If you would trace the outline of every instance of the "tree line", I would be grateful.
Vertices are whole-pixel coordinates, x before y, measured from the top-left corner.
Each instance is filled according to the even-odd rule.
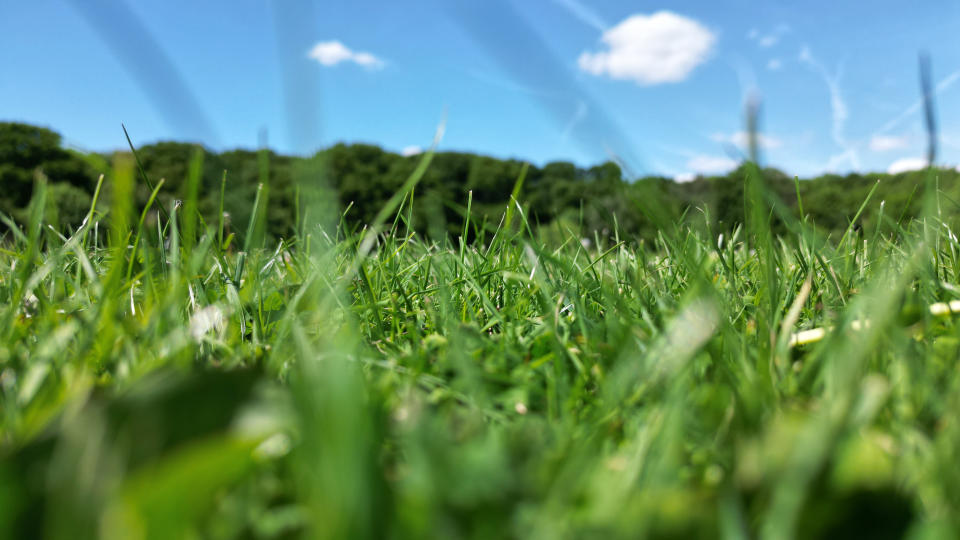
[[[472,231],[496,228],[519,180],[519,206],[533,227],[576,230],[585,235],[618,236],[624,239],[652,238],[658,231],[642,210],[645,202],[656,201],[657,211],[674,219],[708,224],[715,233],[730,231],[744,220],[744,165],[725,175],[704,176],[682,184],[661,176],[627,180],[617,164],[610,162],[586,168],[567,162],[552,162],[541,167],[521,161],[459,152],[436,152],[418,184],[408,216],[414,229],[433,235],[462,234],[468,205]],[[290,238],[309,210],[324,214],[313,219],[358,228],[368,224],[418,167],[423,156],[404,156],[367,144],[337,144],[308,157],[285,156],[269,150],[234,150],[216,153],[192,143],[162,142],[136,148],[142,174],[156,182],[165,179],[156,203],[169,209],[175,200],[185,199],[190,166],[200,167],[199,213],[212,224],[220,206],[221,182],[225,180],[223,203],[235,233],[242,236],[254,207],[258,186],[263,184],[262,209],[267,234],[274,238]],[[52,130],[23,123],[0,123],[0,211],[23,224],[38,174],[48,178],[47,219],[63,230],[78,227],[88,212],[99,174],[110,175],[116,155],[77,152],[63,147],[61,136]],[[895,221],[919,214],[926,172],[825,175],[799,181],[774,168],[759,170],[767,187],[794,213],[802,205],[805,216],[827,234],[842,234],[873,189],[874,193],[857,223],[871,229],[882,215]],[[949,224],[960,215],[960,173],[953,169],[937,169],[943,219]],[[145,182],[137,182],[134,202],[141,207],[147,203],[151,190]],[[320,194],[329,205],[305,205],[305,193]],[[108,192],[98,208],[109,207]],[[772,227],[782,229],[782,223],[772,218]]]

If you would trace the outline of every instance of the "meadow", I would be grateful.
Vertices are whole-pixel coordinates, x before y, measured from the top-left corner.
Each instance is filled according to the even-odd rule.
[[[134,160],[119,155],[99,184],[80,228],[64,230],[49,226],[46,181],[38,175],[29,209],[18,223],[5,214],[0,260],[0,533],[13,538],[834,538],[955,538],[959,533],[960,327],[949,312],[931,312],[928,305],[960,299],[960,242],[943,214],[936,170],[929,170],[917,195],[924,209],[916,219],[884,212],[884,202],[868,195],[859,209],[878,216],[866,228],[855,215],[842,234],[825,234],[808,219],[798,184],[796,209],[781,204],[753,166],[743,168],[745,222],[729,232],[712,231],[706,210],[678,223],[661,214],[654,198],[636,200],[635,210],[657,227],[652,241],[564,226],[532,225],[518,180],[498,222],[472,220],[469,195],[461,234],[424,235],[411,226],[411,209],[432,154],[427,152],[411,175],[364,227],[349,227],[342,214],[297,191],[296,232],[285,239],[265,235],[260,191],[245,224],[233,235],[224,224],[222,183],[217,221],[204,221],[197,209],[200,170],[191,166],[183,200],[156,205],[163,182],[147,185]],[[134,206],[132,193],[145,188],[152,192],[145,207]],[[795,333],[823,328],[823,339],[796,340]],[[785,232],[769,231],[775,219]]]

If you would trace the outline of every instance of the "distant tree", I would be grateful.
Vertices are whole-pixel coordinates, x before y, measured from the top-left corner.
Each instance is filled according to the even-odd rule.
[[[32,196],[35,176],[40,171],[53,183],[62,183],[74,186],[83,190],[91,190],[94,183],[96,174],[80,155],[61,147],[61,135],[51,130],[26,124],[10,122],[0,122],[0,210],[19,218]]]
[[[549,222],[563,214],[575,214],[584,195],[583,174],[572,162],[550,162],[532,175],[527,184],[526,195],[531,206],[531,213],[541,222]]]
[[[423,234],[462,235],[470,191],[472,195],[470,239],[475,232],[488,235],[498,226],[523,167],[529,167],[519,199],[533,225],[553,225],[553,232],[579,229],[584,235],[619,236],[625,240],[653,239],[659,226],[671,226],[684,216],[688,224],[709,226],[712,234],[731,231],[744,221],[744,183],[750,167],[743,165],[725,175],[696,178],[683,184],[658,176],[626,181],[619,166],[612,161],[585,168],[570,162],[550,162],[542,167],[463,152],[438,152],[417,185],[413,200],[410,226]],[[204,150],[199,209],[208,224],[214,223],[219,206],[220,180],[226,170],[225,208],[237,234],[244,235],[260,182],[264,183],[262,215],[269,241],[294,234],[298,207],[304,220],[329,226],[339,223],[342,210],[353,205],[345,220],[351,228],[368,225],[416,169],[423,156],[401,156],[374,145],[340,143],[307,158],[286,156],[267,150],[235,150],[219,153]],[[792,176],[771,167],[760,170],[765,188],[785,206],[770,214],[770,225],[777,234],[789,232],[783,213],[799,216],[798,195],[807,219],[823,232],[840,236],[872,190],[876,189],[858,219],[861,226],[874,229],[882,218],[888,222],[920,215],[928,171],[911,171],[898,174],[827,174],[795,184]],[[0,210],[22,221],[33,191],[38,170],[49,178],[48,217],[62,227],[76,226],[87,213],[98,173],[108,173],[113,156],[80,153],[63,147],[59,133],[41,127],[9,122],[0,123]],[[189,168],[199,146],[181,142],[158,142],[137,149],[147,177],[155,181],[166,179],[158,203],[168,209],[174,199],[184,199]],[[960,229],[960,173],[953,168],[934,169],[941,221],[955,230]],[[137,175],[136,204],[145,205],[150,189]],[[111,182],[107,179],[103,201],[108,205]],[[299,185],[301,201],[295,200]]]

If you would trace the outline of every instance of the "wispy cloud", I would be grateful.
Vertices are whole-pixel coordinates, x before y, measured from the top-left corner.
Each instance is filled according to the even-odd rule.
[[[761,38],[758,42],[759,47],[767,48],[771,47],[776,44],[779,40],[778,36],[769,35]]]
[[[405,146],[401,151],[401,155],[407,157],[417,155],[422,153],[423,151],[422,147],[415,145]]]
[[[859,154],[855,148],[851,147],[829,157],[823,170],[827,172],[836,172],[842,170],[841,166],[846,163],[853,169],[859,169],[860,167]]]
[[[697,21],[669,11],[660,11],[649,15],[636,14],[629,17],[603,33],[601,39],[607,48],[598,52],[583,52],[578,59],[579,68],[588,73],[623,80],[631,80],[643,86],[684,81],[695,68],[706,61],[712,52],[717,38],[711,31]]]
[[[754,42],[761,48],[769,48],[775,46],[783,37],[791,32],[791,28],[788,24],[781,23],[775,27],[770,32],[764,33],[755,28],[751,29],[747,35],[747,39]]]
[[[726,56],[727,63],[735,73],[739,86],[742,100],[745,104],[751,97],[759,94],[756,74],[750,62],[744,57],[735,53]]]
[[[557,4],[563,7],[572,15],[583,23],[596,29],[604,33],[608,28],[608,24],[595,12],[590,8],[578,0],[552,0]]]
[[[876,152],[884,152],[906,148],[909,143],[909,138],[904,136],[874,135],[870,140],[868,145],[870,150]]]
[[[384,61],[368,52],[354,51],[339,41],[335,40],[331,41],[318,42],[309,50],[307,56],[312,59],[325,66],[332,67],[344,62],[354,63],[369,69],[380,69],[385,65]]]
[[[749,146],[749,134],[744,131],[740,131],[729,134],[717,133],[711,135],[710,139],[717,142],[727,144],[731,144],[743,149]],[[780,148],[783,143],[779,138],[761,133],[757,133],[757,143],[760,148],[767,149],[773,149]]]
[[[840,81],[842,77],[842,66],[838,67],[836,73],[832,74],[815,58],[808,46],[803,46],[798,57],[800,62],[807,65],[822,78],[829,92],[832,118],[832,124],[831,135],[834,142],[841,148],[842,152],[831,157],[828,163],[828,169],[834,169],[844,162],[849,162],[853,169],[860,169],[859,155],[854,144],[847,140],[845,133],[845,128],[849,115],[849,110],[843,96]]]
[[[948,148],[956,149],[960,149],[960,136],[950,133],[940,133],[940,141],[942,145]]]
[[[588,106],[583,100],[577,101],[577,106],[572,117],[567,123],[561,133],[561,142],[566,142],[569,138],[575,128],[582,120],[586,118],[588,111]]]
[[[515,82],[511,79],[498,76],[481,70],[469,68],[465,69],[455,65],[450,65],[449,69],[458,70],[482,83],[509,91],[527,94],[534,96],[545,98],[555,98],[558,96],[554,93]]]
[[[777,58],[773,58],[768,61],[767,65],[767,69],[771,71],[779,71],[782,67],[782,61]]]
[[[887,122],[876,131],[874,135],[883,135],[893,130],[909,117],[914,114],[920,111],[923,103],[922,99],[918,99],[899,114]],[[960,78],[960,69],[953,72],[939,82],[936,86],[934,92],[939,95],[954,85]]]

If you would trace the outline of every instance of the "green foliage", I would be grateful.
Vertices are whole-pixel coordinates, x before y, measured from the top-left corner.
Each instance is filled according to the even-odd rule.
[[[700,177],[684,184],[656,176],[628,182],[617,165],[610,162],[585,169],[564,161],[537,167],[522,162],[454,152],[436,153],[413,198],[408,226],[436,238],[463,234],[467,199],[472,196],[472,219],[478,228],[468,230],[466,241],[474,240],[474,233],[489,235],[501,218],[522,167],[529,166],[521,196],[532,225],[562,230],[573,224],[592,240],[597,235],[611,241],[614,229],[627,241],[655,241],[659,222],[666,218],[685,219],[690,226],[707,228],[714,234],[731,234],[744,220],[744,166],[724,176]],[[232,150],[218,154],[202,149],[195,209],[207,224],[218,222],[222,174],[227,178],[224,201],[226,237],[234,233],[242,242],[259,185],[264,184],[257,222],[269,239],[291,238],[300,231],[296,212],[306,196],[318,215],[306,216],[331,232],[340,219],[337,208],[350,208],[342,218],[352,231],[369,224],[417,166],[418,156],[405,157],[366,144],[337,144],[306,158],[279,155],[271,151]],[[923,200],[915,196],[925,173],[826,175],[794,184],[794,178],[769,167],[761,172],[766,189],[784,203],[783,210],[798,216],[798,190],[809,224],[839,240],[867,194],[876,186],[875,201],[883,201],[886,217],[910,219],[919,215]],[[23,220],[37,170],[43,172],[54,185],[69,184],[92,195],[98,174],[105,173],[112,156],[83,156],[61,148],[59,134],[24,124],[0,124],[0,211]],[[166,187],[158,193],[157,206],[166,210],[176,201],[190,201],[190,165],[198,150],[196,144],[160,142],[137,149],[145,174],[154,184],[163,178]],[[960,215],[960,171],[942,168],[937,175],[942,204],[939,218],[955,226]],[[87,201],[72,189],[57,209],[68,217],[59,223],[77,226],[76,216],[86,215]],[[878,205],[869,205],[858,222],[871,231],[881,219]],[[152,188],[142,180],[135,189],[136,204],[143,208]],[[787,232],[784,216],[774,216],[769,225],[777,235]],[[647,201],[657,201],[658,208],[643,208]],[[148,224],[156,224],[152,213]]]
[[[67,184],[91,193],[96,181],[95,174],[80,155],[60,147],[61,136],[51,130],[20,123],[0,122],[0,211],[26,220],[24,211],[32,196],[35,176],[40,171],[53,182]],[[63,204],[77,204],[77,208],[67,210],[72,217],[85,210],[82,200],[75,195],[64,195]],[[69,190],[62,188],[64,194]],[[74,223],[68,219],[66,223]]]

